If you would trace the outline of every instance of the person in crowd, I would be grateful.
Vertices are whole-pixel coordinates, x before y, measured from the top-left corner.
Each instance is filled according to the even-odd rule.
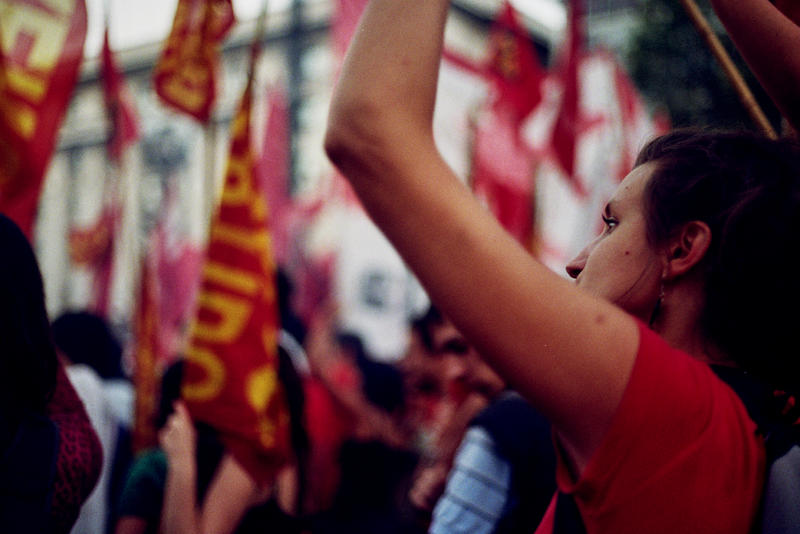
[[[116,534],[133,534],[198,532],[237,533],[262,532],[269,528],[278,533],[300,532],[299,503],[302,497],[295,471],[290,467],[280,471],[272,488],[259,488],[242,467],[225,450],[216,431],[205,423],[194,423],[180,400],[183,361],[179,360],[167,368],[163,376],[156,426],[159,430],[161,446],[144,452],[138,456],[129,474],[120,502]],[[307,447],[305,431],[302,426],[302,388],[286,351],[279,348],[279,376],[286,389],[290,409],[291,441],[296,456],[301,459]]]
[[[797,51],[800,40],[800,7],[796,0],[711,0],[711,4],[733,40],[736,46],[760,82],[794,130],[800,132],[800,100],[798,96],[800,89],[800,55]]]
[[[605,230],[568,265],[574,284],[547,269],[516,244],[446,165],[434,143],[431,124],[448,2],[444,0],[372,0],[366,9],[351,47],[332,103],[325,144],[328,155],[349,180],[371,216],[419,277],[432,299],[508,383],[551,421],[556,445],[558,490],[536,533],[558,532],[565,522],[581,522],[588,533],[749,533],[756,517],[765,476],[765,445],[739,396],[716,375],[711,365],[733,366],[781,387],[796,391],[800,362],[785,350],[794,343],[795,301],[800,295],[800,278],[781,273],[796,262],[800,183],[800,147],[791,139],[771,140],[745,132],[674,131],[648,143],[604,209]]]
[[[114,531],[117,534],[154,534],[158,532],[163,501],[163,490],[166,478],[167,462],[164,452],[159,448],[151,448],[138,454],[128,473],[118,505],[119,514]],[[162,429],[173,410],[173,404],[180,399],[181,382],[184,362],[179,360],[167,367],[162,376],[158,405],[154,423],[157,430]],[[205,433],[204,428],[201,432],[203,445],[199,447],[199,466],[219,462],[220,452],[215,440],[211,446],[206,447]],[[204,471],[199,476],[198,491],[201,501],[211,476]]]
[[[121,348],[105,321],[99,316],[86,312],[68,312],[59,316],[52,324],[53,339],[57,349],[64,362],[67,374],[83,403],[100,441],[103,451],[103,465],[98,483],[82,508],[73,530],[74,534],[105,534],[108,522],[114,523],[115,504],[119,498],[121,479],[131,462],[130,439],[130,428],[132,420],[133,388],[121,370]]]
[[[401,372],[393,365],[374,361],[367,353],[360,338],[355,334],[335,331],[333,312],[320,316],[311,329],[308,348],[313,379],[323,386],[324,395],[317,398],[316,412],[332,412],[332,429],[315,428],[312,432],[312,448],[315,465],[325,464],[322,469],[329,471],[326,480],[315,480],[309,486],[318,486],[322,481],[330,484],[327,506],[316,509],[311,526],[315,533],[419,532],[406,498],[411,475],[417,462],[417,455],[411,448],[403,422],[405,415],[405,398]],[[331,427],[331,422],[321,419],[318,414],[309,412],[309,426]]]
[[[0,213],[0,248],[3,252],[3,259],[0,263],[0,335],[4,341],[0,359],[0,484],[0,525],[5,533],[68,533],[75,522],[81,506],[92,490],[100,474],[102,454],[99,442],[82,404],[58,361],[47,316],[42,280],[33,250],[24,235],[12,220]]]
[[[447,477],[451,470],[456,453],[470,424],[505,387],[503,380],[482,361],[479,355],[454,326],[432,304],[422,319],[422,340],[434,359],[441,363],[445,395],[439,417],[433,451],[419,469],[409,495],[412,504],[424,515],[429,515],[444,491]]]
[[[412,491],[412,501],[422,508],[432,500],[436,503],[429,531],[433,533],[463,532],[486,533],[532,532],[542,517],[555,490],[555,457],[547,421],[516,393],[506,390],[504,381],[484,362],[481,356],[447,318],[432,305],[426,314],[427,336],[433,353],[446,360],[451,380],[470,396],[481,398],[483,409],[468,421],[468,426],[461,426],[461,437],[456,456],[444,454],[434,465],[423,471]],[[448,481],[444,487],[444,475]]]
[[[403,377],[405,393],[406,412],[403,424],[407,430],[413,447],[418,453],[423,463],[433,460],[437,455],[436,438],[440,424],[443,419],[446,406],[446,390],[443,361],[434,355],[427,341],[426,315],[422,314],[411,321],[409,329],[409,337],[406,350],[398,365]]]
[[[302,500],[302,482],[297,474],[297,462],[304,457],[308,446],[303,420],[303,402],[302,383],[287,352],[279,346],[279,380],[284,388],[288,403],[292,457],[276,474],[271,486],[260,487],[239,462],[219,444],[218,461],[205,464],[199,458],[201,447],[199,439],[200,434],[182,402],[175,402],[175,410],[159,433],[159,442],[168,460],[160,527],[163,534],[200,534],[204,533],[225,534],[231,533],[242,534],[270,532],[292,534],[301,532],[304,527],[300,517],[299,504]],[[204,496],[197,495],[199,475],[204,469],[209,469],[211,476]]]

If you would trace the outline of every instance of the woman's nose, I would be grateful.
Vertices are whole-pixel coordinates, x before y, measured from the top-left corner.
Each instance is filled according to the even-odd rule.
[[[583,249],[579,254],[568,263],[565,268],[567,273],[571,278],[576,279],[583,270],[585,266],[588,255],[587,251],[588,247]]]

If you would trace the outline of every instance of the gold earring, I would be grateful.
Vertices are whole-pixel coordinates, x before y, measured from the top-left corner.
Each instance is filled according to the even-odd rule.
[[[649,326],[652,327],[663,306],[663,301],[665,296],[664,287],[664,283],[662,279],[660,286],[659,294],[651,315],[649,322]]]

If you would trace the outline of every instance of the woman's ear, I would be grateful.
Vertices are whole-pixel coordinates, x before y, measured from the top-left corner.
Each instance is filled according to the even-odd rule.
[[[692,221],[683,225],[679,233],[670,242],[667,252],[664,280],[670,280],[685,274],[689,271],[703,259],[711,243],[711,230],[705,222],[699,221]]]

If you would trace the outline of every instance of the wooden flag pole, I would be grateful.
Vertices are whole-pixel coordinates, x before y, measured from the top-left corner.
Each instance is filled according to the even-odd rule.
[[[697,5],[694,0],[680,0],[681,3],[703,39],[709,47],[712,53],[719,62],[738,95],[741,101],[755,122],[765,135],[773,139],[777,138],[777,134],[758,104],[738,69],[710,26],[707,20]]]

